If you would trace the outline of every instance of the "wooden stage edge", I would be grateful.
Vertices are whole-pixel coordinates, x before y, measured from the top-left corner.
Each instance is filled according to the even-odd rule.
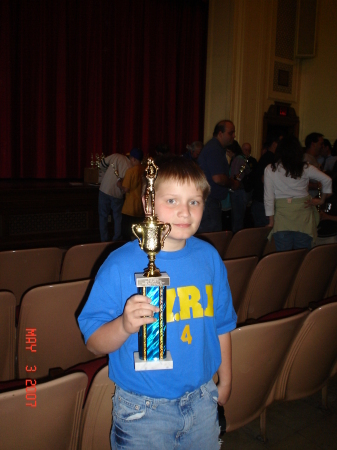
[[[80,180],[24,180],[20,179],[16,180],[0,180],[0,251],[45,247],[55,247],[68,248],[74,245],[100,241],[98,213],[98,196],[99,186],[94,184],[87,184]]]

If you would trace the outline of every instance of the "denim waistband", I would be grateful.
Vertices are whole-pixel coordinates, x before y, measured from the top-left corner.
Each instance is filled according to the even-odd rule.
[[[115,394],[116,397],[120,395],[127,401],[133,401],[137,400],[137,403],[141,405],[142,404],[149,407],[149,406],[172,402],[172,403],[177,402],[183,404],[186,402],[191,401],[195,398],[203,396],[206,392],[210,392],[214,388],[215,384],[212,378],[211,380],[201,386],[195,390],[191,392],[187,392],[182,396],[178,398],[174,399],[160,398],[155,398],[139,394],[126,391],[119,386],[117,384]]]

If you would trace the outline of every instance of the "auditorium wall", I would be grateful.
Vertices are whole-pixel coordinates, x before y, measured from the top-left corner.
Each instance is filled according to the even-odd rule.
[[[262,144],[263,117],[270,105],[277,101],[289,103],[295,110],[300,120],[299,136],[302,143],[307,134],[315,130],[320,131],[333,142],[337,137],[336,115],[333,106],[337,104],[336,86],[337,60],[336,56],[337,42],[337,30],[335,26],[337,15],[337,3],[333,0],[318,0],[316,54],[314,58],[306,59],[293,58],[293,62],[278,60],[292,65],[292,86],[291,93],[276,92],[273,88],[276,30],[278,7],[278,0],[210,0],[209,19],[204,138],[205,142],[211,137],[215,122],[225,117],[233,120],[236,126],[236,138],[241,144],[246,141],[251,142],[254,156],[259,157]]]
[[[302,60],[301,65],[301,75],[300,98],[299,114],[300,118],[300,140],[304,143],[305,136],[314,130],[322,133],[333,143],[337,138],[337,31],[337,2],[334,0],[319,0],[319,4],[317,20],[316,57],[311,59]]]

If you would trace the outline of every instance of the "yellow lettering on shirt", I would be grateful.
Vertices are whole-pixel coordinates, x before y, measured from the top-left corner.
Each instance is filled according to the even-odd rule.
[[[175,301],[177,297],[176,289],[172,288],[167,289],[166,294],[166,315],[167,323],[182,320],[187,320],[193,318],[200,318],[204,316],[210,317],[214,317],[214,310],[213,287],[212,285],[206,285],[205,289],[207,297],[207,306],[204,312],[200,302],[201,296],[198,288],[194,286],[186,286],[177,288],[180,307],[180,312],[173,313]]]
[[[188,286],[177,288],[180,305],[180,320],[185,320],[191,318],[191,309],[192,311],[192,318],[198,318],[203,317],[203,310],[201,304],[199,303],[200,297],[200,293],[198,289],[194,286]]]
[[[209,317],[213,317],[214,315],[214,310],[213,303],[214,305],[213,292],[213,286],[211,285],[206,285],[206,292],[208,300],[208,303],[206,308],[204,312],[204,315]]]
[[[174,316],[173,309],[176,296],[176,292],[174,288],[170,288],[172,289],[167,289],[166,294],[166,317],[167,323],[172,322],[174,322]]]

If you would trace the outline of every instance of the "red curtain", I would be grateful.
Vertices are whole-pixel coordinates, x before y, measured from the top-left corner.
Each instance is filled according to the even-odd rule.
[[[0,8],[0,177],[5,178],[82,178],[84,167],[89,166],[91,154],[127,153],[134,146],[140,147],[148,154],[152,155],[156,144],[167,143],[173,153],[181,154],[185,149],[186,144],[203,138],[208,3],[204,0],[63,0],[52,1],[39,0],[2,0]]]

